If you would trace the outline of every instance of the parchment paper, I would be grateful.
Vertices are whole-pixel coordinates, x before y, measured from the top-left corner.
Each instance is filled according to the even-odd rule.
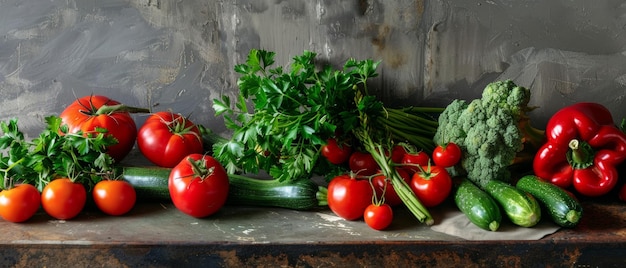
[[[542,215],[542,220],[536,225],[532,227],[522,227],[512,224],[503,214],[503,219],[499,228],[497,231],[489,231],[481,229],[469,221],[466,215],[457,210],[449,210],[442,214],[441,222],[430,227],[434,231],[439,232],[469,240],[538,240],[545,236],[553,233],[561,228],[546,218],[548,217]]]

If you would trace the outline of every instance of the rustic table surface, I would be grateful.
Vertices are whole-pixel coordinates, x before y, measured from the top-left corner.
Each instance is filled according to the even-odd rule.
[[[582,222],[575,229],[562,229],[539,240],[471,241],[433,231],[430,227],[419,223],[403,208],[398,209],[392,226],[386,231],[373,231],[361,221],[347,221],[337,218],[330,210],[298,211],[276,208],[244,207],[226,206],[210,217],[199,219],[182,214],[168,201],[140,202],[128,215],[118,217],[106,216],[90,205],[75,219],[63,221],[51,218],[42,211],[26,223],[16,224],[0,220],[0,245],[2,256],[0,263],[3,267],[95,267],[174,267],[366,267],[473,267],[510,267],[514,266],[535,267],[553,266],[558,267],[619,267],[626,263],[626,206],[618,202],[583,201],[585,212]],[[453,209],[450,203],[432,211],[434,218],[440,217],[440,210]]]

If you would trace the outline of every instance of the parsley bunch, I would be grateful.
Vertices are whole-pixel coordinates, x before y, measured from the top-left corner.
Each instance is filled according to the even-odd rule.
[[[101,179],[101,175],[113,173],[114,160],[106,152],[106,147],[118,143],[115,138],[106,134],[106,129],[97,129],[91,133],[68,133],[68,127],[61,124],[62,120],[54,115],[46,118],[47,128],[31,141],[27,141],[17,125],[17,119],[12,119],[7,122],[0,122],[0,128],[3,133],[0,137],[0,184],[6,189],[17,183],[27,183],[32,184],[41,191],[47,183],[57,177],[67,177],[74,181],[80,182],[91,186]]]

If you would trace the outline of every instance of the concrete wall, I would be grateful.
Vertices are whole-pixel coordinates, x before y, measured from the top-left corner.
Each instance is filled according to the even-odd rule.
[[[155,111],[170,109],[190,116],[193,120],[212,127],[219,132],[224,131],[222,121],[215,118],[210,101],[222,94],[236,94],[236,78],[233,66],[244,61],[250,48],[262,48],[278,52],[277,63],[284,64],[304,50],[316,51],[320,58],[340,66],[349,58],[383,60],[378,70],[381,75],[375,82],[376,94],[389,105],[445,105],[453,98],[476,98],[486,84],[494,80],[510,79],[533,90],[532,104],[541,108],[532,114],[537,127],[543,127],[549,116],[563,106],[579,101],[597,101],[609,107],[617,121],[626,116],[626,2],[619,0],[574,0],[534,1],[495,0],[483,1],[449,0],[445,1],[373,0],[334,1],[326,0],[224,0],[220,1],[110,0],[2,0],[0,4],[0,120],[17,117],[21,127],[33,136],[44,127],[42,117],[59,112],[77,97],[92,94],[103,94],[130,105],[150,107]],[[142,116],[136,117],[139,126],[144,122]]]

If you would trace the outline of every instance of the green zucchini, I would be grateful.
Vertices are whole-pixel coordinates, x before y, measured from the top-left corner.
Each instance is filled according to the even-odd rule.
[[[527,175],[520,178],[516,184],[516,187],[533,195],[546,209],[545,211],[549,214],[553,221],[560,226],[569,228],[574,227],[578,224],[582,216],[583,210],[582,206],[575,198],[571,196],[563,189],[549,182],[542,180],[534,175]]]
[[[138,200],[171,200],[170,197],[168,185],[168,181],[171,168],[151,167],[124,166],[121,173],[123,179],[129,182],[134,188],[136,192]]]
[[[541,218],[541,208],[537,200],[530,194],[519,189],[514,186],[504,182],[503,181],[491,180],[485,186],[484,190],[493,197],[503,210],[511,222],[522,227],[531,227],[537,224]]]
[[[473,224],[485,230],[492,231],[497,231],[500,225],[502,218],[500,208],[491,196],[467,179],[463,179],[457,187],[454,198],[455,203],[461,212],[463,212]]]
[[[327,204],[326,192],[326,188],[318,185],[311,180],[301,180],[290,182],[280,182],[276,180],[259,179],[247,177],[241,175],[229,174],[229,192],[227,204],[236,205],[265,206],[279,207],[297,210],[307,210]],[[171,169],[167,168],[151,167],[143,167],[125,166],[122,171],[122,178],[133,185],[137,193],[138,199],[145,199],[170,200],[168,184],[169,176]]]

